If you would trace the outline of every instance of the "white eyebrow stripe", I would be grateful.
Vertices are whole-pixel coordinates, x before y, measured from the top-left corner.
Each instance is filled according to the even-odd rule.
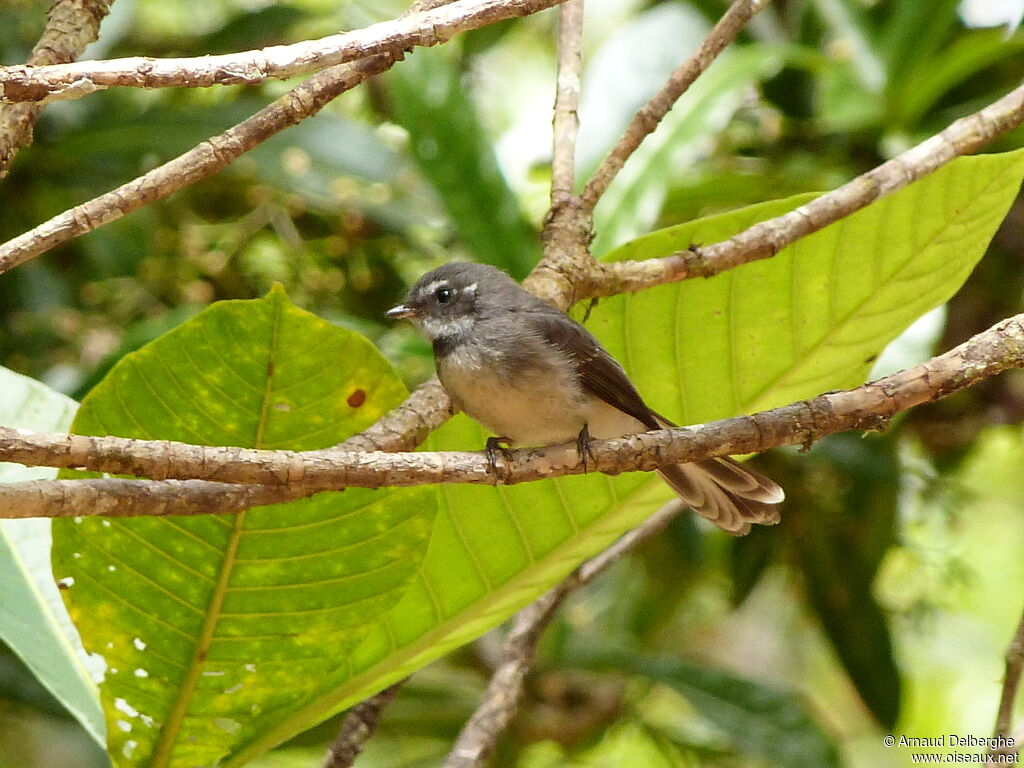
[[[478,283],[475,282],[467,286],[465,290],[470,291],[474,293],[476,293],[478,287]]]
[[[423,290],[424,293],[428,294],[432,293],[439,288],[445,287],[445,288],[449,286],[447,279],[440,279],[432,282],[426,286]]]

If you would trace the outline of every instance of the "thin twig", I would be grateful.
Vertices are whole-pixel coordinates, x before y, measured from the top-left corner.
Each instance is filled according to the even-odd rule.
[[[578,109],[580,94],[580,75],[582,59],[582,43],[584,8],[584,0],[570,0],[560,7],[557,79],[553,126],[553,143],[551,193],[551,206],[553,210],[565,202],[572,196],[575,177],[575,152],[579,123]]]
[[[217,172],[276,133],[320,111],[329,101],[368,78],[389,68],[398,59],[390,54],[383,54],[327,70],[315,75],[249,118],[170,161],[111,191],[62,213],[0,246],[0,274],[56,246],[95,229]]]
[[[678,99],[710,65],[722,50],[731,43],[751,18],[767,4],[768,0],[736,0],[707,35],[693,55],[676,69],[661,88],[635,115],[623,134],[587,183],[581,195],[582,205],[591,211],[630,156],[634,153],[646,136],[653,132]]]
[[[39,433],[0,427],[0,460],[39,466],[58,466],[140,476],[303,487],[306,491],[335,490],[347,487],[409,486],[436,483],[513,484],[592,470],[612,474],[628,471],[650,471],[669,464],[694,461],[714,456],[752,453],[783,445],[806,445],[826,435],[846,430],[883,428],[894,415],[916,405],[940,399],[1001,371],[1024,367],[1024,314],[1005,320],[946,353],[917,366],[850,390],[829,393],[771,410],[685,428],[652,431],[609,440],[595,440],[585,466],[574,444],[513,451],[496,475],[483,452],[442,452],[396,453],[328,450],[301,452],[200,446],[171,442]],[[61,516],[89,511],[66,512],[59,504],[74,490],[62,486],[91,480],[0,484],[0,516]]]
[[[361,752],[365,743],[375,730],[383,709],[393,701],[405,680],[396,683],[353,707],[346,715],[338,735],[328,748],[322,768],[349,768]]]
[[[395,49],[345,65],[338,65],[313,76],[248,119],[178,157],[111,191],[62,213],[0,246],[0,274],[79,235],[84,234],[217,172],[274,134],[318,112],[327,102],[371,76],[382,72],[403,56],[403,50]],[[415,5],[418,22],[442,17],[448,20],[428,35],[416,39],[415,44],[436,43],[460,30],[546,8],[563,0],[481,0],[475,4],[438,2],[434,0]],[[460,5],[460,14],[445,10]],[[401,17],[392,24],[401,26],[407,19]]]
[[[285,79],[379,54],[397,57],[417,46],[432,46],[446,41],[458,33],[503,20],[532,14],[558,4],[565,0],[457,0],[442,7],[418,12],[356,30],[302,42],[228,54],[174,59],[139,57],[35,67],[20,65],[0,67],[0,99],[15,102],[78,98],[94,91],[114,86],[150,88],[187,87],[239,84],[255,85],[270,79]]]
[[[754,225],[725,241],[712,245],[687,249],[659,259],[601,264],[592,284],[583,290],[590,296],[603,296],[636,291],[662,284],[693,277],[708,277],[749,262],[771,257],[792,243],[930,174],[958,157],[972,153],[1024,122],[1024,85],[983,109],[954,122],[943,131],[847,183],[785,214]]]
[[[441,768],[470,768],[481,764],[490,753],[499,735],[507,726],[516,710],[525,677],[534,659],[540,635],[551,619],[568,590],[564,583],[549,591],[517,614],[502,649],[502,661],[491,677],[482,702],[463,728]]]
[[[464,727],[443,764],[443,768],[475,768],[483,763],[493,750],[498,738],[515,716],[526,676],[533,663],[541,635],[554,616],[558,607],[571,592],[588,583],[634,547],[663,530],[684,508],[675,500],[667,504],[638,527],[623,536],[601,553],[580,565],[570,576],[518,613],[503,645],[501,661],[492,675],[482,701]]]
[[[97,38],[101,21],[109,12],[113,0],[57,0],[50,8],[45,28],[41,37],[30,53],[26,64],[37,66],[73,62],[88,45]],[[31,143],[34,124],[42,108],[41,104],[0,105],[0,178],[5,177],[17,151]]]
[[[543,258],[524,283],[526,288],[564,309],[579,300],[592,297],[594,288],[600,288],[603,274],[591,257],[589,248],[594,206],[628,158],[653,130],[679,97],[736,35],[751,16],[765,4],[768,0],[736,0],[692,56],[671,74],[665,85],[636,114],[623,135],[578,196],[567,196],[562,193],[563,177],[555,175],[554,161],[563,162],[557,155],[553,160],[552,208],[545,222],[542,238],[544,247]],[[558,130],[554,140],[559,141]],[[557,177],[559,188],[554,185]]]
[[[116,478],[98,478],[79,480],[45,480],[0,484],[0,518],[23,519],[38,517],[79,517],[95,515],[114,517],[189,515],[202,515],[218,513],[237,513],[252,507],[285,502],[311,495],[315,492],[300,487],[228,484],[199,480],[173,480],[157,481]]]
[[[590,213],[582,208],[577,197],[572,194],[575,178],[575,157],[578,122],[579,76],[581,61],[583,2],[579,0],[563,7],[558,42],[558,75],[554,112],[551,194],[551,206],[545,219],[541,235],[543,251],[541,260],[524,282],[524,288],[565,310],[576,300],[574,286],[580,283],[579,277],[590,273],[592,262],[589,249],[592,221]]]
[[[1015,701],[1024,668],[1024,614],[1022,616],[1014,636],[1005,654],[1005,671],[998,711],[996,719],[994,736],[1006,739],[1011,736],[1013,714]]]

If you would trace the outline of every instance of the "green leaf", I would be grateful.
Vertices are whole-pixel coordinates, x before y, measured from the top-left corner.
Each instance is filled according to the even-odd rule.
[[[609,653],[583,661],[587,667],[629,671],[669,685],[686,698],[711,726],[723,734],[733,750],[783,768],[837,768],[841,764],[836,747],[809,715],[805,706],[797,696],[714,669],[693,665],[671,658],[650,658],[631,653]]]
[[[652,483],[648,475],[635,473],[616,478],[602,476],[568,477],[501,488],[461,485],[441,486],[441,503],[426,558],[410,591],[373,629],[353,655],[351,669],[339,669],[332,679],[333,691],[235,755],[228,765],[242,765],[253,755],[305,729],[491,629],[568,574],[581,561],[610,545],[622,532],[637,525],[657,509],[669,493],[660,483]],[[487,433],[460,413],[431,436],[430,449],[482,449]]]
[[[910,77],[923,62],[936,60],[938,52],[959,22],[956,11],[961,0],[937,0],[931,3],[922,3],[917,0],[895,0],[891,8],[887,9],[880,20],[879,49],[887,60],[887,67],[893,82]]]
[[[108,727],[108,749],[116,766],[186,766],[215,764],[238,743],[253,739],[298,707],[324,694],[324,680],[350,664],[350,654],[376,616],[392,607],[407,588],[422,558],[436,506],[436,491],[424,488],[382,491],[352,489],[287,504],[256,508],[235,515],[62,520],[54,529],[54,572],[69,583],[64,595],[87,649],[103,656],[108,666],[101,696]],[[330,446],[373,423],[405,396],[404,387],[366,338],[328,324],[293,306],[278,287],[263,300],[219,302],[158,340],[125,357],[84,401],[74,424],[75,432],[278,449],[306,450]]]
[[[687,281],[601,302],[588,325],[625,366],[653,407],[684,423],[694,423],[778,405],[861,382],[876,355],[916,317],[947,298],[969,273],[1014,197],[1024,170],[1024,152],[967,158],[768,259],[703,281]],[[353,655],[351,668],[337,670],[329,693],[239,750],[229,763],[235,765],[374,692],[492,628],[649,515],[670,495],[666,488],[649,474],[632,473],[614,478],[603,476],[570,477],[503,488],[452,486],[442,488],[442,504],[425,560],[413,587],[370,633]],[[693,243],[726,239],[753,222],[790,210],[810,196],[769,203],[655,232],[616,251],[614,259],[660,257]],[[462,416],[450,420],[431,440],[433,449],[481,449],[486,433]]]
[[[1005,58],[1018,59],[1024,46],[1024,39],[1018,36],[1007,39],[1004,29],[972,31],[953,41],[940,56],[918,61],[916,67],[893,85],[889,100],[891,117],[901,127],[907,129],[917,128],[923,117],[950,91]],[[972,93],[972,99],[980,98],[980,94]]]
[[[490,142],[478,118],[475,105],[469,96],[455,46],[448,45],[418,52],[388,74],[395,119],[409,132],[413,156],[422,171],[443,201],[459,235],[476,260],[503,268],[519,279],[525,277],[538,259],[537,236],[523,216],[517,199],[502,174]]]
[[[683,423],[695,423],[773,407],[827,391],[861,384],[881,350],[919,316],[947,300],[970,274],[1019,190],[1024,168],[1024,151],[960,158],[920,181],[788,247],[772,259],[753,262],[709,280],[691,280],[601,302],[590,326],[614,356],[621,360],[652,407]],[[666,256],[689,245],[721,241],[757,221],[776,216],[814,197],[801,195],[663,229],[636,240],[608,255],[609,261]]]
[[[0,639],[16,653],[49,691],[59,700],[97,742],[104,743],[105,728],[97,690],[91,672],[101,670],[101,666],[90,662],[64,605],[50,571],[50,521],[46,519],[0,520]],[[65,431],[70,424],[78,404],[38,382],[0,367],[0,425],[42,431]],[[56,470],[0,462],[0,483],[54,478]]]

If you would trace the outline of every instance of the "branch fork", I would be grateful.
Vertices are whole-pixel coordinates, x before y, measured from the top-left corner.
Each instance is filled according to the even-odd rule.
[[[552,166],[552,208],[544,228],[544,257],[525,285],[563,309],[578,300],[637,290],[688,277],[712,275],[754,259],[770,257],[792,242],[937,169],[1024,122],[1024,86],[874,170],[788,214],[757,225],[727,241],[645,262],[596,263],[588,253],[593,209],[620,169],[678,98],[768,0],[736,0],[701,45],[640,111],[580,194],[575,194],[574,160],[578,102],[583,0],[424,0],[399,19],[306,43],[202,59],[109,61],[0,68],[0,99],[29,102],[18,115],[21,133],[5,145],[0,124],[0,174],[25,137],[42,101],[79,97],[106,86],[193,87],[263,80],[325,69],[248,120],[148,174],[73,209],[0,246],[0,273],[213,173],[276,132],[311,115],[337,95],[390,66],[412,47],[442,43],[457,32],[563,3]],[[76,436],[20,434],[0,428],[0,459],[178,479],[48,481],[0,486],[0,516],[79,514],[89,501],[108,514],[177,514],[222,511],[281,501],[347,485],[418,484],[428,482],[494,482],[482,454],[386,453],[410,450],[447,417],[450,402],[434,378],[379,423],[334,450],[296,454]],[[782,444],[809,444],[823,435],[846,429],[881,429],[899,411],[944,396],[1008,368],[1024,368],[1024,315],[1017,315],[927,363],[852,390],[831,393],[753,416],[593,443],[595,468],[610,474],[721,454],[751,452]],[[506,645],[505,658],[480,708],[463,733],[445,766],[479,766],[512,716],[541,632],[563,597],[641,539],[661,529],[678,509],[661,511],[520,614]],[[508,467],[508,483],[583,471],[573,445],[516,452]],[[349,765],[393,690],[356,713],[359,722],[339,737],[329,758],[332,768]],[[110,2],[81,0],[101,18]],[[1019,677],[1019,654],[1012,654],[1006,678]],[[999,732],[1009,730],[1008,714],[1001,712]],[[72,59],[82,46],[72,46],[59,58]]]

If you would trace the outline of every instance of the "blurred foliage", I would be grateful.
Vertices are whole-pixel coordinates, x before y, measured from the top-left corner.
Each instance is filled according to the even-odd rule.
[[[757,460],[788,489],[783,524],[733,542],[684,517],[573,599],[549,631],[522,712],[494,758],[497,766],[631,765],[625,755],[646,755],[644,765],[744,766],[794,765],[778,754],[744,748],[678,679],[686,669],[719,692],[757,690],[809,714],[807,729],[841,745],[840,765],[903,766],[910,756],[881,748],[879,724],[913,736],[990,732],[1003,651],[1021,606],[1024,376],[1011,373],[909,414],[884,437],[836,436],[806,453],[779,451]],[[258,297],[280,280],[298,305],[371,337],[411,383],[430,374],[429,350],[408,328],[382,323],[381,313],[420,272],[451,258],[476,258],[523,274],[535,258],[548,177],[554,18],[548,13],[475,32],[441,49],[416,51],[408,62],[256,149],[223,173],[25,264],[0,280],[0,363],[80,398],[125,354],[164,333],[217,299]],[[959,0],[776,0],[740,39],[748,62],[741,75],[711,72],[734,90],[714,96],[725,105],[678,130],[680,146],[638,169],[641,185],[614,215],[664,227],[748,204],[834,187],[1014,88],[1024,79],[1024,32],[966,27],[957,14]],[[272,82],[257,88],[140,92],[114,90],[48,106],[0,192],[0,237],[6,238],[142,173],[244,118],[288,87]],[[398,2],[118,0],[90,56],[191,56],[286,43],[364,24],[400,10]],[[357,765],[372,768],[436,765],[478,698],[495,657],[496,638],[488,636],[414,676]],[[72,724],[18,661],[0,653],[0,768],[103,764],[87,736]],[[1023,307],[1024,207],[1017,203],[930,342],[944,350]],[[589,4],[584,101],[607,102],[612,75],[594,65],[620,48],[626,31],[684,17],[695,30],[718,19],[725,0],[596,0]],[[48,1],[8,0],[0,13],[0,63],[23,62],[43,27]],[[642,63],[615,53],[617,86],[657,87],[657,67],[685,55],[677,34],[653,35]],[[335,718],[258,761],[260,766],[316,765],[337,726]],[[584,113],[591,161],[605,151],[628,111],[609,108]],[[1024,145],[1018,130],[990,147],[1001,151]],[[593,660],[611,649],[620,655],[613,671]]]

